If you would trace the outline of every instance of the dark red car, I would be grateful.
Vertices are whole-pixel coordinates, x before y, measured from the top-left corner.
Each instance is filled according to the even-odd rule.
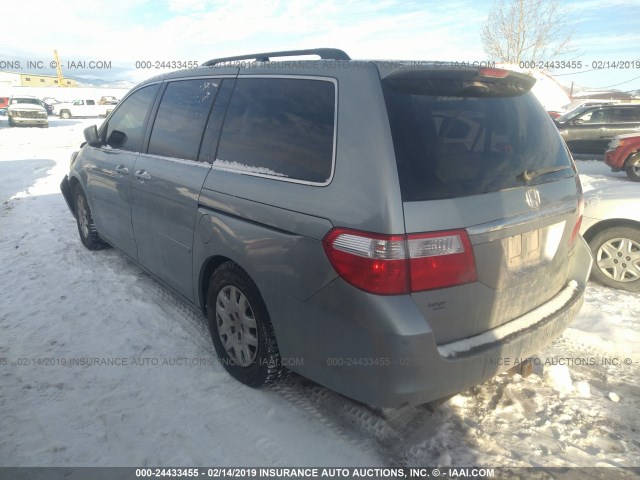
[[[611,141],[605,154],[605,163],[611,167],[612,171],[626,171],[627,176],[632,180],[636,181],[640,181],[640,133],[633,133],[615,136]]]

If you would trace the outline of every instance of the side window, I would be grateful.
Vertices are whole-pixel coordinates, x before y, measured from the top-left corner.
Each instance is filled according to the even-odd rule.
[[[83,105],[84,103],[85,102],[81,100],[77,100],[73,102],[73,105]]]
[[[605,123],[606,113],[605,109],[596,109],[592,110],[577,118],[585,123]]]
[[[326,183],[331,177],[333,162],[335,100],[335,84],[329,81],[306,79],[242,78],[237,81],[227,112],[216,157],[213,167],[247,173],[292,179],[315,183]]]
[[[205,127],[220,81],[211,79],[195,79],[191,80],[175,81],[168,84],[161,101],[153,127],[148,150],[149,154],[192,160],[197,160],[200,144]]]
[[[113,148],[131,151],[140,151],[141,146],[145,131],[145,120],[152,106],[159,88],[159,84],[154,84],[142,88],[133,93],[122,102],[114,112],[108,121],[105,138],[107,144]]]
[[[93,100],[87,100],[86,103],[88,105],[95,105],[95,101]]]
[[[619,123],[636,122],[640,122],[640,108],[612,108],[610,111],[610,118],[609,123]]]

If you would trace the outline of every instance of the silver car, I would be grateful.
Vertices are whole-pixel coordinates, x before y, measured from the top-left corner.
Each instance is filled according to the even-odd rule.
[[[605,285],[634,292],[640,292],[640,193],[636,185],[623,187],[617,185],[589,191],[585,195],[585,211],[581,229],[581,233],[588,242],[592,251],[595,263],[592,273],[592,278]]]
[[[250,55],[212,60],[197,69],[180,71],[152,78],[134,88],[99,128],[91,127],[60,188],[77,220],[81,242],[91,250],[113,245],[205,313],[220,362],[233,377],[255,388],[273,383],[287,368],[350,397],[376,406],[390,407],[427,402],[462,391],[508,368],[506,359],[527,358],[560,334],[579,311],[591,266],[590,252],[579,231],[583,195],[575,166],[552,121],[531,93],[534,78],[505,70],[451,67],[430,63],[353,61],[341,50],[319,49]],[[273,62],[272,58],[316,54],[321,60]]]

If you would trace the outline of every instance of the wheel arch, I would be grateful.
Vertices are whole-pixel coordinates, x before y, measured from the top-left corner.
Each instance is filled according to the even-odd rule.
[[[607,219],[597,223],[591,226],[588,230],[583,233],[583,236],[588,243],[600,232],[609,228],[620,227],[627,227],[636,228],[640,229],[640,222],[628,219],[613,218],[615,219]]]
[[[636,150],[636,151],[630,153],[625,160],[623,164],[623,168],[626,168],[630,163],[632,161],[638,158],[640,158],[640,150]]]
[[[75,190],[77,185],[81,185],[81,184],[78,178],[70,175],[69,178],[69,185],[72,198],[75,194]],[[70,207],[72,212],[74,216],[76,216],[75,205],[75,201],[71,201],[71,203]],[[82,186],[80,187],[84,190]]]
[[[223,255],[213,255],[209,257],[202,263],[198,280],[198,296],[197,300],[201,309],[206,315],[207,301],[207,293],[212,274],[221,264],[228,262],[233,262],[246,273],[249,278],[252,278],[243,267],[235,260]]]

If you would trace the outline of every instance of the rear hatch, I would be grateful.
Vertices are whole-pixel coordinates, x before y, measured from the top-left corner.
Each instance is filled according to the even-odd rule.
[[[581,191],[574,164],[554,124],[530,91],[535,80],[525,75],[494,69],[400,68],[380,71],[393,139],[400,181],[407,235],[444,232],[443,241],[448,241],[459,232],[461,236],[457,249],[472,249],[476,272],[465,276],[446,287],[412,292],[413,297],[433,330],[438,345],[479,334],[516,318],[548,301],[560,292],[567,283],[569,260],[577,233],[580,214]],[[448,269],[446,262],[433,267]]]

